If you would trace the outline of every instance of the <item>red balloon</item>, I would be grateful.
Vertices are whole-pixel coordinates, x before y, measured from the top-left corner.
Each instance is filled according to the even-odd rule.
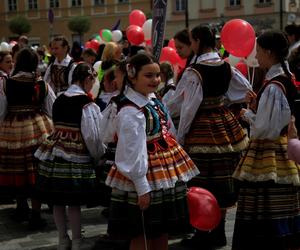
[[[247,57],[252,51],[255,44],[255,32],[252,26],[247,22],[241,19],[234,19],[227,22],[222,29],[221,34],[221,41],[225,49],[231,54],[237,57]]]
[[[140,10],[133,10],[129,15],[129,24],[132,25],[136,25],[140,27],[142,27],[146,20],[146,17],[144,13]]]
[[[191,187],[188,192],[187,195],[188,204],[190,217],[190,222],[192,226],[200,230],[209,231],[217,227],[221,219],[221,211],[217,201],[215,197],[208,190],[198,187]]]
[[[85,46],[86,48],[91,48],[95,50],[96,51],[98,51],[99,45],[100,47],[100,42],[97,40],[96,39],[92,39],[92,40],[86,43]],[[88,47],[86,47],[87,45]]]
[[[150,40],[147,40],[145,41],[146,45],[151,46],[152,44],[151,38]]]
[[[235,66],[236,70],[237,68],[246,78],[248,75],[248,69],[246,63],[239,61],[241,62],[238,62]]]
[[[178,63],[180,59],[178,54],[177,54],[176,50],[172,48],[167,46],[168,47],[164,47],[161,52],[160,58],[160,62],[167,61],[168,61],[173,64],[174,64]]]
[[[168,43],[168,47],[170,47],[174,49],[176,49],[175,44],[174,38],[173,38],[171,39],[170,39]]]
[[[126,35],[129,42],[133,45],[139,45],[144,42],[144,33],[142,28],[136,25],[130,25],[126,30]]]

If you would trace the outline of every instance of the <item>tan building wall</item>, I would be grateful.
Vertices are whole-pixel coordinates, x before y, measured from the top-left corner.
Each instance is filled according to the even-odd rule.
[[[91,27],[88,33],[84,33],[84,39],[87,40],[94,34],[99,32],[99,30],[104,28],[111,29],[120,18],[120,29],[124,30],[129,24],[129,13],[135,9],[142,9],[146,16],[151,16],[151,1],[147,0],[131,0],[126,3],[118,4],[118,0],[105,0],[105,6],[93,6],[93,0],[81,0],[83,6],[79,7],[71,7],[71,0],[59,0],[60,6],[61,7],[53,9],[54,15],[54,22],[52,27],[48,20],[49,0],[38,0],[38,11],[29,11],[27,7],[28,0],[17,0],[18,8],[16,12],[8,12],[7,0],[0,0],[0,40],[9,40],[9,38],[17,36],[9,32],[8,24],[9,20],[17,15],[24,15],[31,23],[32,27],[31,32],[27,34],[30,39],[31,43],[48,44],[50,35],[64,34],[70,42],[72,39],[72,33],[68,28],[68,22],[71,17],[78,16],[88,16],[91,21]]]
[[[147,18],[151,18],[151,12],[152,0],[128,0],[128,3],[118,3],[118,0],[105,0],[105,6],[93,6],[94,0],[81,0],[83,6],[71,8],[71,0],[59,0],[60,7],[53,9],[55,16],[52,30],[48,20],[49,0],[37,0],[38,4],[38,11],[28,11],[28,0],[17,0],[18,10],[10,12],[8,11],[7,0],[0,0],[0,40],[7,40],[15,35],[8,30],[8,21],[16,15],[23,15],[29,19],[32,25],[32,30],[28,35],[33,43],[48,44],[50,35],[64,34],[72,42],[72,34],[67,27],[69,19],[74,16],[79,15],[89,16],[91,20],[91,28],[89,32],[84,35],[85,41],[101,29],[106,28],[111,29],[119,18],[121,21],[120,29],[125,30],[129,23],[128,16],[133,9],[140,9],[146,14]],[[260,29],[259,25],[263,24],[270,23],[273,28],[280,28],[280,0],[271,0],[272,3],[258,4],[259,0],[240,0],[240,5],[231,7],[228,0],[188,0],[189,27],[191,28],[201,23],[207,23],[214,24],[221,23],[234,18],[241,18],[249,21],[253,21],[258,25],[254,25],[256,29]],[[177,31],[185,28],[185,11],[176,11],[176,0],[168,0],[167,19],[165,38],[168,39],[172,38]],[[300,23],[299,10],[299,0],[292,1],[288,0],[282,0],[283,10],[283,14],[282,23],[283,27],[288,23],[295,19],[295,23]],[[294,19],[288,18],[294,15]]]

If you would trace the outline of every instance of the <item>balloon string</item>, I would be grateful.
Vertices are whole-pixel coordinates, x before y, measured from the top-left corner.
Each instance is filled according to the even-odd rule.
[[[255,74],[254,75],[255,71],[255,67],[251,68],[253,69],[252,74],[251,85],[253,86]]]
[[[142,210],[142,220],[143,234],[145,246],[145,250],[148,250],[147,245],[146,230],[145,230],[144,215]]]

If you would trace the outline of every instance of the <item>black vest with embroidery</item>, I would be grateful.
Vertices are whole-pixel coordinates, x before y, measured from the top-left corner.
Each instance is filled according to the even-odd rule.
[[[62,93],[55,101],[53,105],[53,119],[54,125],[60,125],[72,127],[76,128],[80,128],[81,124],[82,110],[84,106],[92,101],[87,95],[83,95],[73,96],[69,97],[63,94]]]
[[[40,80],[41,81],[36,81],[36,79],[32,77],[32,78],[25,77],[19,78],[8,78],[6,82],[5,92],[7,97],[8,109],[16,107],[20,107],[21,109],[27,107],[39,108],[44,100],[47,93],[47,89],[44,81]]]
[[[227,92],[232,75],[231,74],[231,69],[229,64],[225,62],[218,64],[214,63],[214,64],[209,63],[209,64],[204,63],[194,64],[190,67],[195,70],[200,74],[202,82],[203,95],[204,99],[206,97],[215,97],[223,95]]]
[[[277,86],[279,86],[283,91],[286,97],[290,107],[292,115],[293,113],[294,115],[294,107],[295,99],[297,92],[296,86],[295,85],[291,79],[284,75],[279,75],[266,82],[259,91],[257,95],[257,104],[258,104],[262,94],[267,86],[271,84],[276,84],[276,82],[278,82]],[[281,83],[282,85],[282,86],[280,85]],[[284,89],[282,87],[283,85]]]

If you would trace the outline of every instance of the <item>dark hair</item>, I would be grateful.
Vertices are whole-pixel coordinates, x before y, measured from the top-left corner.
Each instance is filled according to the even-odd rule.
[[[132,70],[131,74],[134,73],[131,77],[136,77],[139,72],[140,70],[141,72],[142,67],[149,64],[155,63],[159,64],[157,60],[151,55],[147,53],[138,53],[130,58],[126,64],[125,66],[126,70],[125,72],[126,72],[123,82],[121,93],[124,91],[126,85],[131,85],[131,81],[130,81],[128,76],[130,73],[128,72],[128,68]]]
[[[2,62],[7,55],[11,55],[12,54],[8,51],[0,51],[0,64]]]
[[[29,48],[26,47],[17,52],[15,66],[14,70],[12,74],[13,75],[21,71],[35,73],[37,69],[38,63],[38,57],[37,53],[33,50]]]
[[[182,43],[183,43],[190,46],[191,44],[191,42],[189,36],[189,31],[188,29],[184,29],[180,31],[175,34],[174,39],[175,39],[181,42]]]
[[[72,46],[71,51],[70,53],[72,58],[77,62],[81,60],[82,48],[79,42],[78,41],[74,41]]]
[[[57,42],[61,41],[62,42],[61,46],[62,44],[62,47],[66,47],[67,45],[68,51],[67,49],[67,53],[69,53],[70,49],[69,43],[67,39],[63,36],[57,36],[53,38],[51,42],[52,45],[52,42]]]
[[[164,74],[166,78],[166,82],[174,77],[174,71],[173,67],[171,63],[167,61],[160,63],[160,67],[161,73],[163,73]]]
[[[288,70],[284,61],[287,57],[289,52],[289,44],[288,40],[286,36],[283,32],[274,30],[269,30],[271,31],[266,31],[257,38],[257,44],[262,48],[268,50],[272,51],[271,52],[276,58],[280,63],[285,73],[288,77],[292,77]]]
[[[284,27],[286,28],[284,30],[286,34],[291,36],[294,35],[295,35],[295,39],[297,42],[300,38],[300,26],[295,24],[291,24]]]
[[[94,56],[96,59],[97,55],[97,54],[94,49],[90,48],[87,48],[83,50],[82,55],[82,56],[86,56],[84,55],[89,56]]]
[[[214,32],[209,26],[205,25],[198,25],[191,30],[191,35],[194,40],[200,40],[200,44],[199,49],[197,53],[197,55],[201,55],[203,52],[204,48],[210,48],[214,49],[216,44],[215,38],[215,34]]]
[[[91,76],[94,74],[94,69],[87,63],[84,62],[77,64],[73,72],[72,79],[72,84],[76,83],[74,82],[79,82],[81,84],[83,83],[86,78],[86,77]]]

